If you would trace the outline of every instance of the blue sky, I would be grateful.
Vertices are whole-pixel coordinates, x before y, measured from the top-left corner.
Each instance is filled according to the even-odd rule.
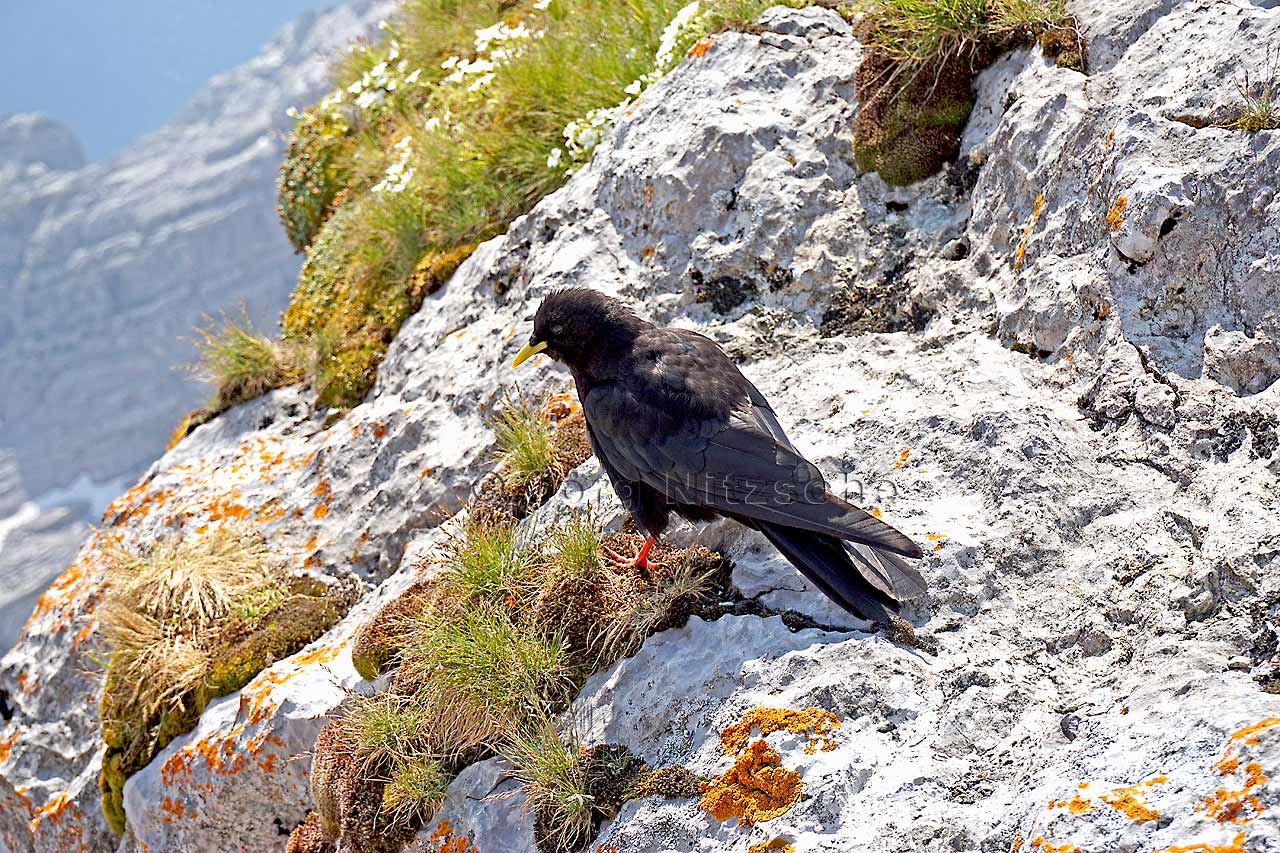
[[[251,58],[286,23],[309,8],[323,9],[334,5],[335,0],[0,0],[0,113],[44,111],[76,131],[90,160],[108,157],[148,131],[156,129],[181,108],[209,77]]]

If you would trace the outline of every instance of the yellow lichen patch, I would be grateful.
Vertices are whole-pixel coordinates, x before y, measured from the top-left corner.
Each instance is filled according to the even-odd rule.
[[[1159,818],[1160,812],[1145,803],[1145,793],[1150,787],[1167,781],[1167,776],[1157,775],[1131,786],[1116,789],[1099,797],[1103,802],[1127,816],[1135,822],[1142,823]]]
[[[789,810],[799,799],[802,783],[798,772],[782,767],[780,754],[763,739],[757,739],[738,755],[733,765],[720,776],[703,784],[699,806],[721,822],[735,817],[742,825],[751,825],[757,821],[775,818]]]
[[[1021,268],[1025,260],[1026,246],[1032,231],[1043,209],[1044,201],[1043,193],[1038,193],[1034,201],[1032,213],[1024,229],[1023,234],[1015,253],[1014,269],[1017,270]]]
[[[1091,799],[1083,798],[1077,794],[1068,800],[1050,800],[1048,808],[1052,809],[1063,808],[1068,810],[1071,814],[1076,815],[1092,810],[1093,806]]]
[[[1231,842],[1225,844],[1201,843],[1196,843],[1184,845],[1175,845],[1152,852],[1155,853],[1248,853],[1244,845],[1245,839],[1245,832],[1239,832]]]
[[[814,707],[800,711],[784,708],[757,707],[746,712],[740,721],[725,728],[721,733],[721,742],[726,755],[735,755],[746,747],[753,729],[758,728],[761,737],[783,730],[807,736],[805,752],[812,755],[819,747],[826,752],[834,749],[836,744],[832,732],[841,725],[839,718],[829,711]]]
[[[1123,214],[1128,202],[1127,196],[1121,195],[1116,198],[1107,213],[1106,220],[1109,230],[1114,231],[1118,230],[1123,224]]]
[[[750,846],[747,853],[769,853],[769,851],[777,851],[777,853],[795,853],[795,847],[788,842],[780,838],[775,838],[769,841],[757,843]]]

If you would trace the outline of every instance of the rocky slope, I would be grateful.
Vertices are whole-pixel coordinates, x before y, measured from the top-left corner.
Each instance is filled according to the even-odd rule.
[[[853,76],[861,51],[846,22],[830,10],[770,11],[759,33],[725,32],[652,89],[578,175],[500,237],[484,245],[400,332],[365,403],[330,424],[301,388],[282,389],[195,430],[111,508],[111,530],[133,546],[233,517],[253,523],[301,568],[367,582],[365,598],[327,635],[207,708],[194,732],[178,738],[125,786],[126,850],[276,850],[310,806],[308,763],[315,735],[348,690],[368,690],[350,663],[354,630],[417,577],[441,527],[491,461],[483,412],[518,379],[531,392],[568,384],[546,361],[515,375],[507,368],[542,293],[580,283],[620,295],[656,321],[697,328],[723,342],[776,407],[791,436],[843,491],[930,545],[923,569],[932,589],[912,618],[931,650],[902,647],[835,612],[758,537],[728,523],[678,529],[671,538],[718,548],[732,558],[737,589],[768,607],[808,613],[814,626],[792,632],[778,616],[729,616],[664,632],[587,684],[569,712],[586,741],[623,743],[647,760],[718,774],[730,764],[720,733],[756,707],[826,709],[841,723],[820,746],[785,730],[767,736],[804,787],[796,806],[753,826],[715,820],[693,800],[635,800],[592,841],[591,851],[1115,851],[1280,852],[1280,719],[1275,662],[1280,595],[1277,315],[1280,293],[1280,135],[1192,126],[1234,95],[1234,75],[1263,66],[1265,45],[1280,39],[1280,10],[1238,1],[1084,2],[1074,8],[1090,43],[1090,75],[1057,68],[1034,51],[1012,53],[982,75],[958,167],[903,190],[852,167]],[[101,543],[91,539],[45,597],[0,674],[17,713],[0,735],[0,803],[27,802],[30,820],[0,819],[0,835],[13,850],[113,849],[97,807],[95,612],[103,584]],[[465,770],[416,846],[426,850],[533,851],[530,823],[494,761]],[[529,524],[589,501],[617,524],[621,511],[593,461],[586,462]]]
[[[109,161],[85,165],[78,141],[68,129],[41,115],[0,117],[0,388],[0,448],[15,457],[19,479],[10,496],[23,503],[78,481],[101,484],[131,481],[154,459],[179,416],[196,405],[204,391],[174,366],[193,360],[188,338],[205,315],[246,305],[253,317],[270,322],[286,302],[300,263],[275,223],[275,179],[289,122],[285,109],[309,103],[325,90],[331,56],[387,13],[390,4],[369,1],[303,17],[289,26],[254,59],[213,79],[173,121]],[[71,521],[94,521],[102,507],[71,503],[59,514],[23,522],[11,541],[31,546],[1,558],[0,578],[23,587],[46,584],[74,555],[71,538],[38,553],[40,531]],[[0,643],[7,647],[17,634],[4,625],[27,616],[30,601],[10,602],[11,583],[0,583]],[[6,564],[21,559],[21,573],[7,571]],[[83,525],[70,536],[82,538]]]

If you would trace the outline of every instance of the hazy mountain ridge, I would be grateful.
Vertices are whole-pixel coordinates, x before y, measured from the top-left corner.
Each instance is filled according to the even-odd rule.
[[[327,12],[310,13],[289,24],[255,58],[212,79],[173,120],[107,161],[85,164],[75,133],[47,116],[28,114],[0,118],[0,388],[0,451],[9,451],[18,476],[5,480],[19,505],[83,478],[99,483],[134,479],[161,450],[176,421],[208,393],[179,368],[194,355],[187,340],[204,315],[245,305],[256,320],[270,324],[286,303],[300,264],[275,221],[275,183],[290,106],[305,106],[326,90],[329,63],[355,36],[371,31],[392,5],[363,0]],[[103,507],[82,505],[56,515],[67,534],[49,542],[50,518],[23,520],[10,535],[7,547],[16,549],[25,532],[42,526],[45,546],[0,558],[0,580],[16,576],[22,589],[41,585],[69,562],[88,516]],[[6,608],[16,586],[0,582],[0,645],[8,645],[28,603]]]

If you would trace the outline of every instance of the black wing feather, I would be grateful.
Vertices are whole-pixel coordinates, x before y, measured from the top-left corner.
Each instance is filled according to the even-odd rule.
[[[592,385],[582,400],[596,449],[611,477],[649,486],[676,503],[707,506],[723,513],[824,534],[915,558],[922,554],[918,546],[894,528],[829,492],[820,471],[795,450],[765,399],[713,342],[692,332],[654,328],[637,341],[636,355],[619,380]],[[890,587],[922,583],[917,572]],[[892,578],[899,568],[892,564],[885,572]]]

